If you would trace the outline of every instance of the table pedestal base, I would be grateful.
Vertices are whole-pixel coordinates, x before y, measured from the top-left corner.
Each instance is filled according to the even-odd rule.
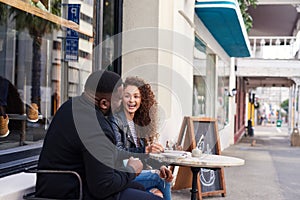
[[[193,174],[192,181],[191,197],[191,200],[197,200],[198,188],[197,186],[198,176],[199,173],[201,168],[199,167],[191,167],[191,170]],[[199,200],[202,200],[202,196],[200,193],[199,198]]]

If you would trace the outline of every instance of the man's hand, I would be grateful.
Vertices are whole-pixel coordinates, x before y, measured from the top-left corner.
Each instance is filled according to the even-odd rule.
[[[159,153],[164,152],[164,147],[160,144],[158,143],[154,143],[148,146],[146,146],[145,151],[147,153]]]
[[[169,169],[165,166],[164,165],[160,167],[160,177],[165,179],[167,182],[171,182],[173,179],[174,178],[172,173],[170,169]]]
[[[134,170],[137,176],[140,174],[143,168],[143,163],[137,158],[130,157],[128,160],[127,165],[127,166],[131,166]]]

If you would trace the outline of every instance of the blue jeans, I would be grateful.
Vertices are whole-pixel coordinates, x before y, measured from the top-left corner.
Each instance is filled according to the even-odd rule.
[[[156,188],[160,190],[163,194],[165,200],[171,200],[171,184],[168,182],[167,182],[161,178],[160,178],[159,174],[152,172],[150,171],[152,170],[143,170],[140,175],[135,178],[135,182],[136,181],[140,183],[145,187],[147,191],[151,190],[152,188]]]
[[[163,199],[155,195],[148,192],[132,188],[128,188],[121,192],[120,193],[119,200],[163,200]]]

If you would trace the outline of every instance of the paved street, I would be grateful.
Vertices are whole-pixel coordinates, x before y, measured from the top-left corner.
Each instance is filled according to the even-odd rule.
[[[256,126],[254,132],[254,137],[245,137],[237,144],[233,145],[222,152],[223,155],[233,156],[245,159],[245,166],[231,167],[225,168],[226,197],[217,196],[213,197],[205,197],[202,199],[217,200],[283,200],[300,199],[300,147],[290,147],[290,137],[286,124],[279,128],[274,125],[267,126]],[[180,191],[173,191],[173,200],[177,200],[190,199],[190,194],[189,190],[182,190]],[[252,146],[253,140],[255,140],[256,144]]]

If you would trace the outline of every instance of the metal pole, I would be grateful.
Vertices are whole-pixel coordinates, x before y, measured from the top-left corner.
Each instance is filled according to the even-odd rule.
[[[280,86],[279,99],[279,108],[278,119],[281,120],[281,105],[280,107],[281,101],[281,96],[282,94],[281,93],[282,91]]]
[[[293,119],[294,123],[293,124],[293,128],[295,128],[297,120],[297,110],[296,106],[297,108],[296,104],[297,98],[296,99],[297,95],[297,91],[298,85],[297,82],[295,86],[294,86],[293,101],[293,106],[294,120]]]
[[[122,38],[120,34],[122,31],[123,5],[123,0],[116,0],[115,3],[116,4],[114,9],[115,15],[114,23],[115,25],[114,32],[115,36],[117,33],[118,35],[116,38],[116,40],[114,46],[114,56],[112,57],[116,58],[113,63],[114,72],[118,73],[120,76],[122,72],[121,69],[121,62],[122,58],[121,54],[122,48]]]
[[[60,39],[61,39],[61,57],[60,61],[61,65],[61,82],[60,99],[60,105],[65,102],[68,98],[68,64],[69,63],[65,62],[65,48],[66,32],[66,28],[63,28],[62,31],[62,36],[56,37]],[[63,18],[66,19],[67,19],[67,6],[69,2],[68,0],[63,0],[62,13]]]
[[[300,85],[298,85],[297,90],[298,88],[297,95],[298,99],[297,97],[298,101],[298,106],[297,113],[298,111],[297,120],[297,125],[299,125],[300,121],[300,111],[299,113],[300,105],[300,100],[299,102],[300,98]],[[298,126],[297,127],[298,129]]]
[[[289,124],[288,129],[289,133],[291,133],[293,120],[293,111],[292,107],[293,109],[292,103],[293,105],[293,93],[294,85],[290,87],[289,90],[290,90],[289,93],[289,101],[288,116],[289,116],[288,119],[288,126]]]
[[[93,49],[93,60],[92,71],[96,71],[100,69],[101,69],[102,55],[102,48],[99,47],[101,43],[103,40],[103,0],[94,0],[94,4],[93,23],[93,36],[94,40]]]

